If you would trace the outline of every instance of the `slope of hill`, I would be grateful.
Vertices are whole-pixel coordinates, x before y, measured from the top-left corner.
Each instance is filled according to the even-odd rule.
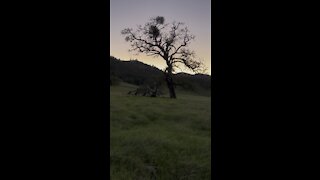
[[[156,78],[160,78],[163,74],[163,72],[155,67],[150,66],[139,61],[122,61],[113,57],[110,57],[110,75],[118,78],[125,82],[137,85],[141,85]]]
[[[163,71],[153,66],[148,65],[136,60],[130,61],[122,61],[114,57],[110,56],[110,79],[111,85],[115,84],[119,81],[121,81],[140,86],[141,85],[151,83],[155,81],[161,81],[165,86]],[[193,75],[185,73],[178,73],[174,75],[174,81],[179,89],[192,92],[203,95],[211,95],[211,76],[203,74],[197,74]]]

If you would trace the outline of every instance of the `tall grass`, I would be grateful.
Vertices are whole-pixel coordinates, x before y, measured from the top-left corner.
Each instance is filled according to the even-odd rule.
[[[110,103],[110,131],[110,171],[112,180],[146,180],[153,179],[162,180],[197,179],[202,180],[211,179],[211,138],[211,126],[210,97],[205,97],[187,94],[179,94],[178,99],[141,97],[139,96],[128,96],[126,93],[134,87],[121,85],[121,86],[111,86]]]

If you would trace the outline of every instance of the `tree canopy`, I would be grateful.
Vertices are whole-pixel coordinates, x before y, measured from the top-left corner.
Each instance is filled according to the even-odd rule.
[[[172,75],[176,68],[180,68],[180,65],[183,65],[188,68],[195,72],[204,72],[204,65],[200,60],[196,59],[195,52],[189,49],[188,47],[191,42],[196,37],[190,33],[187,26],[186,27],[184,23],[180,22],[165,23],[165,18],[160,16],[152,18],[143,26],[139,25],[136,30],[129,28],[124,29],[121,33],[125,36],[125,40],[130,43],[131,47],[128,51],[133,51],[138,53],[143,53],[149,56],[157,57],[161,56],[164,61],[166,62],[167,66],[165,70],[165,76],[171,99],[176,97]]]
[[[149,56],[157,57],[161,56],[166,62],[169,68],[171,67],[174,72],[174,68],[179,68],[179,65],[184,65],[188,68],[195,72],[203,72],[205,69],[203,63],[198,59],[196,59],[195,52],[189,49],[188,46],[195,37],[195,36],[191,34],[187,27],[184,23],[180,22],[165,23],[165,18],[160,16],[153,18],[143,26],[139,25],[136,30],[129,28],[124,29],[121,33],[125,36],[126,41],[130,42],[131,47],[129,51],[133,51],[138,53],[143,53]]]

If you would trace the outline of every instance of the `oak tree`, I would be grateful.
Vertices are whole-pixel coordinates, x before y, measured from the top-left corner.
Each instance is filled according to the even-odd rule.
[[[164,23],[166,18],[159,16],[158,17],[152,18],[144,26],[140,25],[134,31],[132,28],[128,28],[124,29],[121,33],[125,36],[125,40],[130,43],[131,47],[128,51],[133,51],[139,53],[143,53],[147,55],[147,56],[160,57],[166,62],[166,69],[164,70],[165,78],[170,95],[170,98],[176,98],[176,94],[173,79],[173,72],[182,65],[195,72],[203,71],[204,69],[203,63],[199,60],[195,59],[195,52],[189,49],[188,46],[191,41],[195,39],[195,36],[191,34],[186,26],[181,22]]]

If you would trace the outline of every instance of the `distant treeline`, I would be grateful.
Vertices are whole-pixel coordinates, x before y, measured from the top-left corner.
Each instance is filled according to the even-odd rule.
[[[142,85],[151,84],[155,82],[160,82],[165,86],[164,76],[164,72],[157,68],[153,66],[148,65],[136,60],[127,61],[123,61],[114,57],[110,56],[110,85],[117,85],[121,81],[140,86]],[[178,89],[182,89],[187,91],[191,91],[203,95],[211,95],[211,76],[203,74],[199,74],[193,75],[185,73],[178,73],[174,75],[174,81]]]

